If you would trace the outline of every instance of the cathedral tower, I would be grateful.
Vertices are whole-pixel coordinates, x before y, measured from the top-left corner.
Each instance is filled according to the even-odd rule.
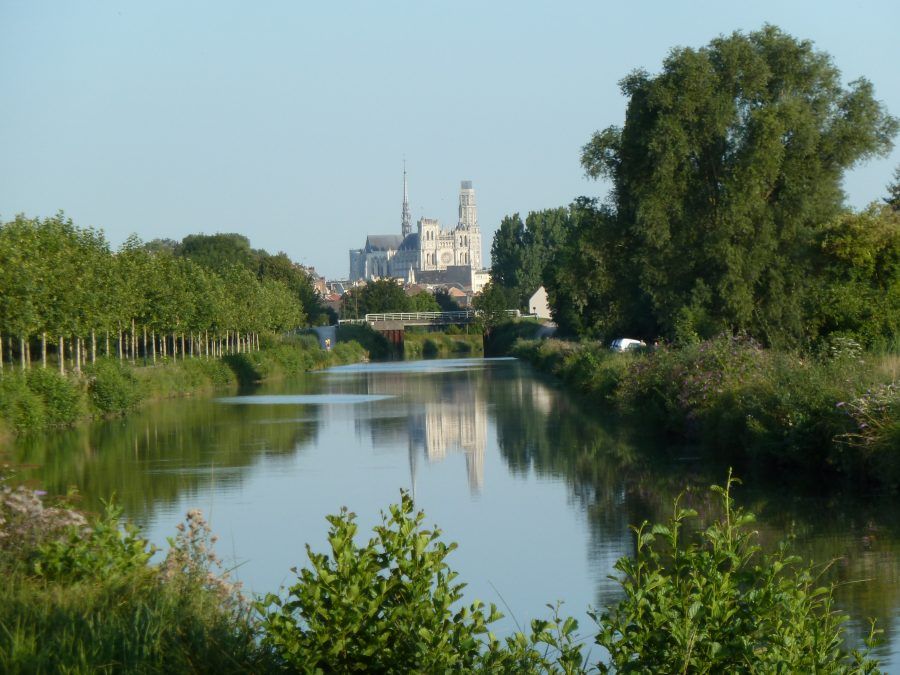
[[[474,188],[472,181],[461,181],[459,197],[459,219],[457,227],[457,265],[465,265],[474,269],[481,269],[481,241],[477,218],[477,211]]]
[[[407,181],[405,162],[404,159],[403,184],[403,199],[401,223],[401,227],[402,235],[404,238],[411,234],[411,221],[408,198]]]
[[[475,199],[475,194],[472,181],[462,181],[459,196],[459,219],[458,226],[468,228],[477,228],[477,211]]]

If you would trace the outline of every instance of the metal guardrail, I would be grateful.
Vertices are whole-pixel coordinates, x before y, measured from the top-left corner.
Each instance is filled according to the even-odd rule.
[[[448,323],[467,322],[480,316],[481,312],[476,310],[461,310],[463,311],[440,312],[410,312],[378,313],[366,314],[364,319],[345,319],[339,320],[339,324],[372,324],[389,321],[395,321],[405,323]],[[520,310],[505,310],[508,316],[518,318],[522,316]]]

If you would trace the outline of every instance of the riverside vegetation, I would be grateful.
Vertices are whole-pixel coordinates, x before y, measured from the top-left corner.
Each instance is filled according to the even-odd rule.
[[[118,509],[88,517],[66,504],[46,506],[38,493],[23,487],[0,486],[0,570],[10,582],[0,586],[0,667],[6,672],[66,671],[71,672],[488,672],[535,673],[638,672],[785,672],[878,673],[867,652],[843,647],[843,615],[833,609],[830,589],[818,585],[820,571],[789,555],[785,547],[763,554],[756,542],[752,516],[735,507],[731,494],[735,481],[730,477],[723,487],[713,487],[724,515],[709,524],[697,523],[697,513],[676,503],[668,523],[635,526],[636,556],[617,562],[623,599],[605,612],[588,612],[593,628],[583,633],[579,621],[551,608],[549,619],[532,621],[529,629],[498,640],[489,628],[501,616],[494,606],[463,602],[463,586],[446,560],[456,545],[441,542],[439,529],[427,527],[407,493],[385,513],[368,542],[360,543],[354,514],[344,511],[329,517],[329,551],[317,554],[308,548],[309,562],[283,594],[248,600],[230,580],[213,548],[215,541],[200,511],[190,511],[158,563],[152,560],[153,549],[136,528],[122,522]]]
[[[596,341],[518,340],[509,352],[556,376],[610,410],[633,415],[678,438],[704,446],[735,462],[749,462],[768,469],[789,467],[795,471],[829,475],[836,472],[858,480],[876,482],[892,488],[900,487],[900,389],[897,384],[900,361],[896,355],[865,353],[853,340],[833,339],[821,353],[810,355],[765,349],[748,337],[725,336],[678,348],[663,347],[641,353],[614,353]]]
[[[7,371],[0,379],[0,428],[15,432],[70,425],[82,419],[124,414],[134,409],[144,401],[190,394],[204,389],[250,383],[273,377],[294,375],[316,369],[364,360],[366,353],[357,342],[339,343],[328,353],[321,349],[315,336],[307,335],[282,338],[264,336],[260,338],[260,350],[226,354],[219,358],[161,359],[156,366],[139,366],[113,358],[100,358],[82,367],[81,372],[62,375],[51,369],[34,368],[26,371]]]
[[[581,163],[588,177],[611,180],[609,199],[578,198],[568,207],[505,217],[491,245],[492,279],[481,302],[486,306],[520,305],[542,283],[560,334],[580,344],[522,344],[512,352],[559,375],[613,410],[632,410],[673,434],[773,468],[788,467],[861,476],[895,487],[900,486],[900,380],[900,167],[882,202],[856,212],[847,206],[841,184],[845,172],[868,158],[887,155],[900,125],[876,98],[871,83],[861,77],[845,86],[830,56],[768,24],[758,31],[719,36],[701,48],[673,48],[655,75],[638,69],[619,82],[627,103],[623,125],[598,130],[582,148]],[[669,346],[644,355],[611,355],[599,345],[624,336]],[[493,329],[488,351],[502,351],[516,333],[513,328]]]

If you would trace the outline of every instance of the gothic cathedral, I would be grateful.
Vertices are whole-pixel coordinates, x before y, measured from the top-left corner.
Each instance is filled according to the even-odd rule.
[[[417,224],[416,232],[412,232],[408,195],[406,171],[404,166],[403,179],[403,203],[401,217],[401,235],[368,235],[364,248],[350,250],[350,281],[392,277],[414,282],[440,283],[458,278],[471,278],[473,272],[482,269],[481,236],[477,219],[477,209],[474,189],[471,181],[462,181],[459,194],[459,212],[457,226],[450,230],[442,229],[437,219],[421,218]]]

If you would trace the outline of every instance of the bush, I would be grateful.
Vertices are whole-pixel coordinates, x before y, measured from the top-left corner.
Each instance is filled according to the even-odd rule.
[[[149,564],[151,547],[134,526],[123,525],[115,508],[90,521],[81,514],[64,508],[45,507],[35,491],[0,485],[0,570],[6,579],[0,586],[0,672],[200,672],[219,673],[272,672],[275,666],[255,641],[255,629],[247,609],[215,569],[216,563],[203,527],[181,528],[184,536],[172,540],[167,561],[160,566]]]
[[[336,331],[336,340],[340,342],[357,341],[372,359],[382,359],[391,357],[394,353],[394,348],[382,333],[374,330],[367,324],[340,324]]]
[[[404,494],[400,506],[392,506],[375,531],[375,537],[362,547],[353,542],[357,531],[355,515],[344,509],[338,516],[328,516],[331,554],[316,554],[307,546],[311,567],[300,570],[298,582],[289,588],[286,600],[269,594],[259,608],[264,615],[264,641],[288,667],[303,672],[340,672],[363,671],[388,672],[439,672],[471,669],[479,659],[479,642],[472,637],[485,634],[487,618],[478,605],[453,611],[453,605],[461,599],[463,585],[455,582],[456,575],[444,561],[455,546],[438,542],[439,531],[422,529],[423,513],[413,514],[412,498]]]
[[[8,427],[18,432],[43,426],[46,421],[44,403],[40,396],[29,388],[25,377],[19,372],[4,374],[0,379],[0,416]]]
[[[73,423],[84,414],[83,407],[82,393],[75,381],[66,378],[54,370],[39,368],[34,368],[28,372],[26,380],[29,388],[43,400],[46,418],[45,425],[67,425]]]
[[[101,413],[112,414],[119,414],[124,413],[135,408],[143,397],[143,393],[132,370],[116,361],[109,359],[101,359],[86,368],[85,373],[88,378],[88,391],[92,403]]]
[[[713,486],[712,490],[720,495],[725,516],[691,537],[685,530],[687,522],[698,515],[695,511],[681,508],[677,499],[673,516],[667,525],[633,527],[637,548],[634,558],[622,558],[616,564],[625,598],[611,610],[595,617],[601,627],[595,642],[608,651],[611,664],[601,666],[601,672],[727,672],[772,673],[778,672],[873,673],[878,665],[867,658],[867,652],[847,652],[843,647],[843,616],[834,610],[831,589],[817,586],[818,573],[782,548],[772,554],[762,554],[751,526],[754,516],[734,507],[730,489],[736,481],[729,476],[724,488]],[[875,633],[874,626],[868,639],[871,647]]]
[[[272,649],[283,668],[291,672],[370,672],[393,673],[422,672],[561,672],[557,664],[569,665],[567,672],[580,672],[582,657],[573,636],[578,624],[573,620],[533,621],[530,635],[516,634],[501,644],[488,632],[488,625],[502,616],[492,604],[487,613],[480,602],[457,608],[464,586],[446,563],[446,557],[457,545],[439,542],[440,530],[423,529],[424,513],[414,513],[413,500],[404,492],[399,505],[391,506],[367,544],[359,547],[353,540],[357,533],[355,515],[344,509],[337,516],[328,516],[331,554],[316,554],[307,546],[311,567],[300,570],[298,582],[289,588],[287,599],[270,594],[257,606],[263,617],[263,644]]]

